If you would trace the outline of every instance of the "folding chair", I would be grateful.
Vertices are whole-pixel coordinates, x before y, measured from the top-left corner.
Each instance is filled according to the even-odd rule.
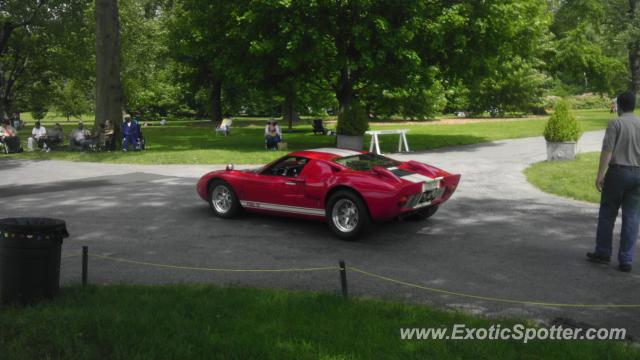
[[[319,133],[323,135],[326,135],[328,131],[324,126],[323,124],[323,120],[321,119],[314,119],[313,122],[313,131],[314,135],[317,135]]]
[[[224,119],[220,125],[215,128],[216,135],[220,133],[221,133],[225,136],[231,135],[230,134],[232,123],[232,119]]]

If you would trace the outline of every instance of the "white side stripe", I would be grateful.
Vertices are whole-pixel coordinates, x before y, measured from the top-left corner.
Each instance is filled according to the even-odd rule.
[[[241,205],[248,208],[255,209],[275,211],[306,215],[319,216],[325,216],[325,209],[309,208],[299,207],[276,204],[247,201],[240,201]]]

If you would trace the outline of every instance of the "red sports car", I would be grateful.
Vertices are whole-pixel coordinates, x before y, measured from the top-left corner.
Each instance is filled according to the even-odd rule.
[[[400,218],[412,220],[422,220],[434,215],[439,206],[450,198],[460,181],[460,175],[454,175],[435,167],[414,161],[402,162],[369,152],[330,148],[293,152],[259,169],[243,170],[234,170],[233,165],[228,165],[226,170],[215,171],[202,176],[197,185],[198,194],[209,203],[214,213],[221,218],[231,218],[244,210],[256,212],[326,220],[333,231],[338,237],[348,240],[354,239],[365,230],[371,221],[382,221]]]

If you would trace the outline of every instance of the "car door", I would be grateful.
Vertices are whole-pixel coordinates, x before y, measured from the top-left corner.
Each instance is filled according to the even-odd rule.
[[[304,195],[304,179],[301,174],[309,159],[299,157],[287,156],[277,161],[268,167],[248,181],[245,188],[246,195],[242,206],[257,209],[307,215],[312,211],[307,210]]]

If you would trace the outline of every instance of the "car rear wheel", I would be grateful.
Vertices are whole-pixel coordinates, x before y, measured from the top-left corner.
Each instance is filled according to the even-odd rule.
[[[216,216],[223,218],[231,218],[239,214],[242,208],[232,187],[224,181],[219,179],[212,181],[209,187],[209,203],[212,210]]]
[[[370,223],[370,217],[366,205],[358,195],[351,191],[341,190],[332,195],[327,203],[326,216],[328,223],[335,235],[344,240],[354,240],[368,228]]]
[[[405,219],[411,221],[422,221],[427,219],[433,216],[437,211],[439,207],[440,206],[437,205],[433,206],[427,207],[416,212],[406,217]]]

